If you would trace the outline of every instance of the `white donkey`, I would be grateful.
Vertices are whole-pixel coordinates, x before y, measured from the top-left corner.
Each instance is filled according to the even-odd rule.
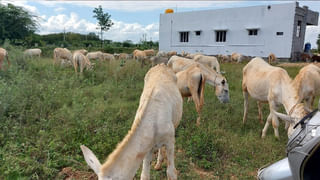
[[[283,69],[279,67],[275,67],[270,65],[260,58],[256,57],[249,62],[243,69],[243,73],[242,88],[244,99],[244,111],[243,122],[244,124],[247,118],[248,106],[248,95],[249,95],[256,100],[262,102],[268,102],[270,109],[270,113],[268,117],[264,128],[262,132],[262,138],[266,137],[266,133],[270,123],[272,122],[272,124],[276,138],[279,138],[279,133],[278,128],[279,124],[278,117],[286,121],[286,125],[289,124],[288,135],[289,137],[293,131],[293,127],[298,120],[304,117],[307,113],[303,106],[299,101],[298,93],[294,87],[292,81],[287,72]],[[277,113],[277,107],[281,104],[283,105],[287,114]],[[261,112],[260,105],[259,107],[259,115]]]
[[[167,171],[167,178],[173,180],[177,179],[177,175],[174,163],[174,155],[175,129],[178,125],[182,116],[182,97],[177,86],[177,78],[171,69],[167,68],[163,63],[150,69],[146,75],[144,88],[140,99],[140,103],[131,129],[123,140],[119,143],[117,147],[109,156],[105,163],[102,166],[99,161],[93,153],[86,147],[82,145],[81,147],[86,161],[99,177],[99,179],[118,179],[123,180],[133,179],[142,161],[143,161],[143,165],[141,179],[150,179],[150,163],[152,159],[152,155],[153,151],[165,146],[167,153],[168,162]]]
[[[295,78],[293,82],[293,83],[295,87],[298,91],[299,98],[301,102],[305,101],[305,104],[307,108],[311,110],[312,109],[314,100],[317,95],[320,95],[320,68],[317,66],[313,64],[309,64],[301,69],[298,74]]]

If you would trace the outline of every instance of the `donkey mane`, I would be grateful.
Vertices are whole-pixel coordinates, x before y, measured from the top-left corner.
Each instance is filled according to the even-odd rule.
[[[153,86],[151,90],[150,89],[148,93],[147,91],[145,97],[147,98],[142,102],[141,103],[138,109],[136,114],[135,119],[131,128],[128,133],[122,141],[118,144],[116,148],[108,157],[106,161],[102,166],[101,168],[101,172],[103,172],[107,171],[110,167],[116,160],[118,157],[123,151],[125,147],[132,138],[140,124],[144,115],[146,111],[146,109],[150,101],[153,91],[155,87]]]

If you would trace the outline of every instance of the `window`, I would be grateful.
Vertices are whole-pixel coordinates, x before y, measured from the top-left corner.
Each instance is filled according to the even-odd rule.
[[[201,34],[201,31],[195,31],[195,35],[198,36],[202,35]]]
[[[283,34],[283,32],[277,32],[276,35],[278,36],[282,36]]]
[[[226,42],[226,32],[228,31],[216,31],[216,42]]]
[[[300,37],[301,29],[301,21],[298,21],[297,23],[296,36],[296,37]]]
[[[257,36],[258,33],[258,29],[248,29],[248,35],[251,36]]]
[[[180,32],[180,42],[189,42],[189,32]]]

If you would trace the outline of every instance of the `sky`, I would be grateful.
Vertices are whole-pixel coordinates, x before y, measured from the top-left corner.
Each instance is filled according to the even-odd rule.
[[[93,16],[93,9],[101,5],[104,11],[109,13],[114,24],[108,32],[104,33],[104,39],[109,39],[115,41],[120,41],[131,40],[134,42],[139,42],[143,34],[147,34],[147,40],[151,40],[155,41],[159,40],[159,15],[164,12],[166,8],[172,8],[176,12],[180,12],[201,10],[216,9],[262,5],[284,3],[293,2],[288,0],[286,1],[131,1],[60,1],[54,1],[34,0],[30,1],[26,0],[0,0],[0,3],[5,4],[10,3],[22,7],[39,17],[39,29],[37,33],[42,34],[57,33],[65,31],[68,32],[75,32],[85,34],[92,32],[98,33],[96,26],[97,21]],[[311,26],[307,27],[305,42],[310,42],[312,47],[316,47],[316,40],[319,33],[320,35],[320,25],[316,26]],[[299,1],[300,6],[308,6],[311,10],[320,12],[320,1]]]

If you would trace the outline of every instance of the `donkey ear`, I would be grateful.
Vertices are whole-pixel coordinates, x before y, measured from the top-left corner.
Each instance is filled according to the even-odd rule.
[[[308,113],[311,113],[312,111],[312,109],[307,108],[309,107],[304,106],[304,110]]]
[[[294,122],[294,119],[292,118],[288,115],[274,111],[274,114],[281,119],[285,121],[290,123]]]
[[[99,161],[94,154],[90,149],[83,145],[80,146],[80,147],[83,153],[85,160],[87,163],[94,171],[97,175],[99,174],[101,165]]]

